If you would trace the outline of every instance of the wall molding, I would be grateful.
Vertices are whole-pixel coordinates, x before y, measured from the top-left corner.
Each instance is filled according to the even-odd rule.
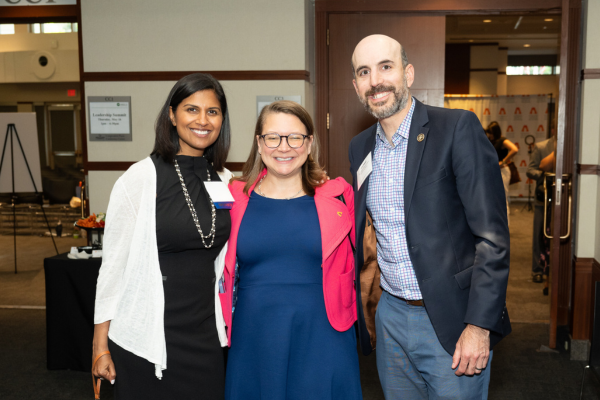
[[[245,163],[246,162],[226,162],[225,165],[225,167],[229,170],[233,172],[241,172]]]
[[[57,22],[77,22],[78,10],[79,5],[55,5],[53,6],[18,6],[2,7],[2,15],[0,18],[0,23],[10,23],[21,24],[34,23]]]
[[[596,79],[600,79],[600,69],[583,69],[581,72],[581,79],[583,80]]]
[[[88,162],[90,161],[84,163],[84,169],[87,171],[125,171],[136,162],[121,161],[113,162]]]
[[[424,12],[433,12],[441,14],[465,14],[469,15],[478,14],[484,15],[501,13],[521,13],[525,11],[546,14],[561,14],[561,0],[530,0],[525,2],[521,0],[505,0],[501,2],[494,0],[464,0],[459,2],[452,0],[422,0],[417,2],[408,0],[380,0],[376,1],[354,0],[315,0],[316,12],[367,12],[371,13],[388,12],[409,12],[413,13]]]
[[[600,165],[586,164],[577,164],[577,174],[584,175],[596,175],[600,176]]]
[[[82,72],[81,81],[88,82],[103,82],[107,81],[111,82],[124,81],[177,81],[187,75],[194,73],[201,72],[210,74],[219,80],[231,81],[244,80],[297,80],[310,81],[310,71],[302,70],[258,70],[254,71],[249,70],[245,71],[150,71],[128,72]]]
[[[130,161],[97,162],[91,161],[93,162],[86,162],[84,165],[84,169],[87,171],[125,171],[136,162]],[[241,172],[245,162],[226,162],[225,165],[226,168],[233,172]]]

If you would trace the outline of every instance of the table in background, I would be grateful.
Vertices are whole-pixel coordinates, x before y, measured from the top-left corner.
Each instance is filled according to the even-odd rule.
[[[97,278],[101,264],[102,258],[82,260],[75,260],[69,259],[67,253],[44,259],[46,292],[47,344],[47,368],[51,370],[62,369],[77,370],[91,372],[92,344],[94,324],[93,320]]]

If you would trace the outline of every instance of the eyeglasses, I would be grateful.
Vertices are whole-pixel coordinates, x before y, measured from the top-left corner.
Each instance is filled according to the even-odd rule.
[[[302,147],[305,139],[309,135],[297,134],[291,134],[287,136],[281,136],[278,134],[273,133],[271,134],[265,134],[260,136],[263,140],[265,144],[268,148],[276,148],[280,146],[282,138],[286,138],[288,146],[291,148],[298,148]]]

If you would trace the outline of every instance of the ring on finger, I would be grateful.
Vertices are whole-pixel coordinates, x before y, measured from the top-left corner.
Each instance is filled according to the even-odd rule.
[[[477,371],[482,371],[483,369],[484,368],[479,368],[475,367],[474,369]]]

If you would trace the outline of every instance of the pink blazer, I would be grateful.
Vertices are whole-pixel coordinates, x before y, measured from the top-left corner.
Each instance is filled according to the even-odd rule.
[[[350,241],[350,237],[354,242],[354,196],[352,187],[342,177],[329,181],[316,189],[314,197],[321,231],[322,251],[323,288],[326,310],[329,321],[334,329],[341,331],[347,331],[357,319],[354,258]],[[224,293],[219,294],[228,335],[229,345],[231,346],[233,289],[235,276],[237,239],[239,230],[249,199],[243,192],[244,182],[234,181],[228,186],[235,200],[234,205],[230,213],[232,226],[225,260],[224,279]],[[335,197],[344,195],[345,204]],[[258,179],[267,174],[265,169]],[[256,181],[250,189],[250,193],[256,185]]]

